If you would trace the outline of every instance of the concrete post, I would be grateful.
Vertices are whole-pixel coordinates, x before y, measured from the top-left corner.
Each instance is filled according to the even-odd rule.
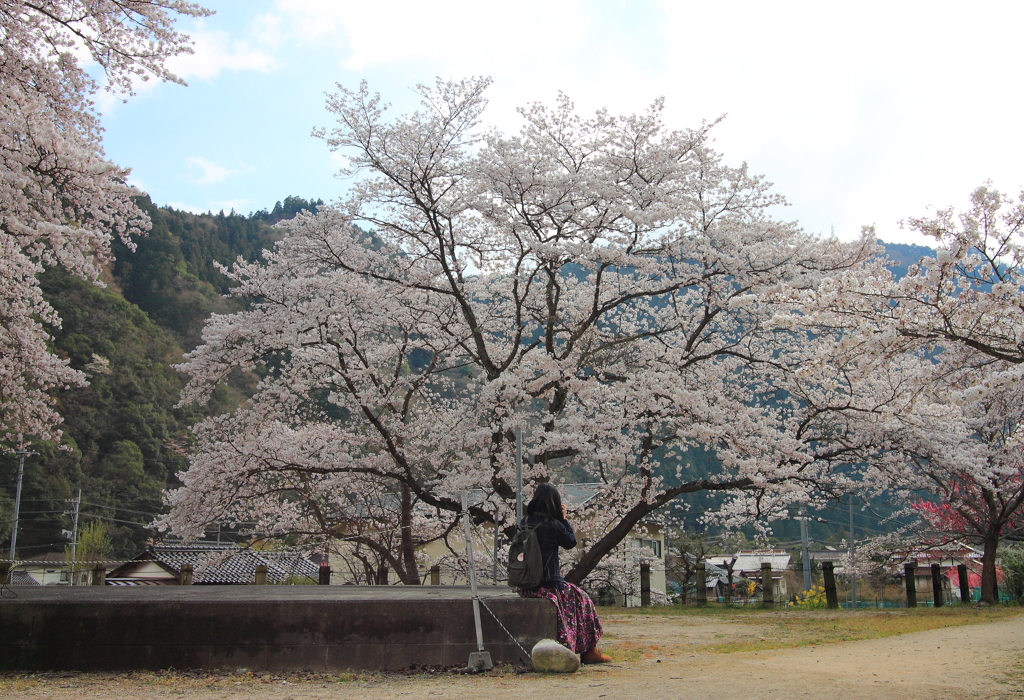
[[[255,568],[255,585],[267,585],[267,578],[268,566],[264,564],[258,564]]]
[[[957,567],[959,581],[960,595],[962,603],[970,603],[974,601],[971,593],[969,582],[967,566],[964,564],[959,564]]]
[[[705,606],[707,602],[707,584],[706,567],[704,561],[698,561],[695,568],[696,590],[696,605],[701,606]]]
[[[944,601],[942,577],[940,564],[931,564],[931,575],[933,591],[933,601],[936,608],[943,606]]]
[[[186,563],[181,565],[180,570],[180,585],[193,585],[193,564]]]
[[[440,565],[435,565],[430,567],[430,585],[435,586],[440,585]]]
[[[320,563],[318,581],[318,585],[331,585],[331,568],[327,562]]]
[[[92,573],[92,579],[91,584],[94,586],[104,586],[106,582],[106,565],[102,563],[98,563],[94,565]]]
[[[833,562],[821,562],[822,571],[828,609],[838,609],[838,602]]]
[[[761,563],[762,604],[763,608],[774,608],[774,593],[771,563]]]
[[[907,563],[904,565],[905,583],[908,608],[917,608],[916,583],[916,563]]]
[[[650,576],[650,565],[647,563],[640,563],[641,607],[649,607],[651,603]]]

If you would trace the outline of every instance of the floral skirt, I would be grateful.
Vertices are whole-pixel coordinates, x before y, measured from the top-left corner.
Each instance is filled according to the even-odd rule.
[[[554,602],[557,612],[557,621],[558,641],[577,654],[591,650],[596,646],[603,633],[593,602],[585,592],[573,584],[565,582],[562,588],[542,587],[531,590],[517,590],[519,596],[529,598],[546,598]]]

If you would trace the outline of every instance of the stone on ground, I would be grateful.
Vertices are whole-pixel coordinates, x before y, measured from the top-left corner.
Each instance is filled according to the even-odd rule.
[[[534,670],[538,672],[555,673],[574,673],[580,668],[580,659],[578,655],[556,641],[551,639],[541,639],[533,648],[531,654]]]

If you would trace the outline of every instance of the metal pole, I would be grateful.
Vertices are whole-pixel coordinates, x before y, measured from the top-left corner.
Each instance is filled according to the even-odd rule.
[[[24,449],[24,446],[19,444],[19,448],[16,453],[19,455],[19,460],[16,481],[16,493],[13,520],[10,544],[9,558],[13,565],[15,558],[20,511],[20,505],[22,490],[25,456],[30,453]]]
[[[851,608],[856,610],[857,604],[856,581],[856,575],[854,557],[855,553],[854,534],[854,514],[853,497],[851,494],[850,501],[850,563],[851,569],[850,573],[851,579]]]
[[[470,519],[468,507],[468,495],[466,491],[462,491],[461,496],[465,535],[474,618],[478,652],[470,655],[469,667],[479,670],[487,670],[493,667],[489,654],[484,649],[480,608],[475,571],[475,562],[472,548]]]
[[[522,437],[521,428],[515,427],[516,447],[516,523],[518,527],[523,517],[523,512],[522,493],[523,489],[522,466]]]
[[[77,560],[76,556],[77,546],[77,536],[79,519],[79,515],[81,499],[81,489],[79,489],[75,500],[73,502],[72,523],[73,525],[71,537],[71,557],[70,568],[69,585],[74,585],[75,572]]]
[[[493,537],[493,549],[492,572],[492,583],[497,586],[498,578],[498,562],[499,540],[499,527],[496,517],[495,517]]]
[[[801,543],[802,551],[803,587],[805,592],[811,589],[811,572],[809,554],[809,544],[807,518],[805,507],[801,507],[800,514]]]

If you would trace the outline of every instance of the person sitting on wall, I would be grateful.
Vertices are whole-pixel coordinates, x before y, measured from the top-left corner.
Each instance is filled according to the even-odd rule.
[[[535,598],[546,598],[554,602],[557,612],[558,641],[575,653],[580,654],[582,663],[604,663],[612,660],[596,648],[603,631],[592,600],[585,592],[575,585],[566,581],[560,573],[559,548],[572,549],[578,544],[573,530],[567,519],[567,508],[562,502],[558,490],[550,483],[540,483],[527,507],[527,514],[522,524],[528,527],[538,526],[537,537],[545,567],[543,579],[538,587],[533,589],[516,589],[520,597]]]

